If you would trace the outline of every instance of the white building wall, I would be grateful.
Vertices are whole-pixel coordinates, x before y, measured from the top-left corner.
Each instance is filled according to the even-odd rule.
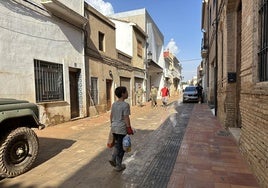
[[[81,15],[85,14],[84,13],[84,0],[57,0],[60,2],[73,10]],[[37,0],[39,1],[41,0]]]
[[[153,22],[149,16],[146,18],[148,18],[146,22],[147,22],[147,28],[148,40],[147,40],[149,45],[148,46],[148,51],[151,51],[152,53],[152,60],[156,62],[161,66],[161,63],[160,65],[161,62],[163,67],[163,62],[160,61],[161,59],[160,60],[161,56],[163,61],[163,51],[164,39],[162,35],[157,27]]]
[[[69,72],[69,67],[77,68],[81,69],[81,78],[80,106],[81,116],[85,116],[86,96],[85,98],[84,57],[83,55],[84,51],[83,32],[79,29],[74,27],[63,21],[54,17],[54,19],[45,11],[40,9],[41,4],[36,3],[37,7],[23,1],[21,5],[9,0],[0,1],[0,57],[1,61],[0,66],[0,82],[1,88],[0,93],[0,97],[16,98],[28,100],[36,103],[35,94],[34,61],[35,59],[63,65],[65,103],[60,105],[55,104],[50,108],[41,108],[40,114],[43,119],[43,123],[46,119],[59,114],[65,121],[70,119]],[[53,111],[53,108],[58,110]],[[81,9],[81,7],[74,9]]]
[[[164,37],[163,35],[156,24],[154,22],[150,15],[146,12],[146,21],[148,40],[148,47],[147,51],[149,52],[150,50],[152,53],[152,60],[160,66],[163,70],[164,72],[165,68],[165,62],[163,54],[164,52]],[[157,93],[159,94],[162,87],[164,86],[165,82],[165,78],[163,73],[159,73],[155,75],[151,75],[151,83],[152,83],[157,87],[158,87],[159,92]],[[160,95],[157,96],[160,98]]]
[[[111,20],[114,24],[115,22],[116,30],[116,48],[121,51],[125,53],[130,56],[133,56],[133,29],[130,23],[119,21],[112,19]]]

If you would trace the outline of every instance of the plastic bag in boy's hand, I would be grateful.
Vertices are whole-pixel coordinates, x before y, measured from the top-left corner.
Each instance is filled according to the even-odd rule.
[[[133,135],[134,134],[132,128],[131,127],[127,127],[127,134],[129,135]]]
[[[126,152],[130,152],[131,150],[131,139],[129,135],[126,135],[123,139],[123,144],[122,142],[123,148],[123,150]]]

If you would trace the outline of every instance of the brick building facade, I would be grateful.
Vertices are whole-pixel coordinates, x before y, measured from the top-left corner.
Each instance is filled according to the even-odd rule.
[[[268,35],[267,26],[267,16],[268,0],[258,0],[254,1],[250,0],[218,0],[220,1],[211,0],[203,1],[202,14],[203,43],[202,50],[203,63],[206,74],[205,78],[207,82],[206,89],[209,103],[214,104],[217,116],[225,128],[236,127],[241,129],[239,145],[241,151],[253,170],[261,186],[266,188],[268,184],[268,89],[267,37]]]

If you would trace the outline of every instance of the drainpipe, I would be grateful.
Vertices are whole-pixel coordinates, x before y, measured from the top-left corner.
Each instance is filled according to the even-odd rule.
[[[215,32],[216,30],[215,43],[215,60],[216,66],[215,64],[214,80],[214,96],[215,112],[215,116],[217,116],[218,103],[217,98],[217,90],[218,86],[217,88],[218,72],[218,20],[219,22],[218,13],[218,1],[216,1],[216,28]]]

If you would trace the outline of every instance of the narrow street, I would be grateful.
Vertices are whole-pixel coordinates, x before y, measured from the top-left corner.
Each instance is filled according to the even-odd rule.
[[[0,0],[0,89],[0,187],[23,188],[71,188],[75,187],[120,188],[129,187],[152,188],[268,188],[268,16],[268,0],[215,0],[167,1],[80,0]],[[110,129],[110,110],[118,95],[116,91],[121,85],[129,94],[125,101],[131,105],[131,124],[137,131],[132,137],[132,150],[123,157],[127,168],[117,174],[109,162],[113,150],[107,147],[107,141]],[[165,99],[170,96],[168,108],[162,107],[160,98]],[[158,97],[158,107],[152,109],[149,100],[153,101]],[[45,130],[36,130],[44,126]]]
[[[192,109],[195,104],[190,104],[182,107],[178,101],[174,101],[166,108],[159,106],[151,110],[149,103],[142,107],[134,107],[131,114],[132,125],[137,131],[132,137],[132,151],[125,154],[124,162],[127,166],[126,170],[121,173],[115,172],[108,162],[112,150],[106,148],[106,142],[109,129],[109,113],[104,114],[97,118],[76,120],[48,128],[37,132],[40,139],[40,153],[34,168],[28,172],[18,177],[10,179],[5,179],[0,182],[0,187],[102,187],[158,187],[166,187],[175,162],[181,141]]]
[[[103,114],[95,118],[82,119],[47,128],[37,132],[40,139],[40,153],[34,168],[19,177],[0,180],[0,187],[25,188],[93,188],[166,188],[211,188],[241,186],[255,188],[259,187],[254,176],[239,151],[235,139],[229,134],[218,134],[224,132],[218,121],[206,104],[187,103],[183,105],[179,99],[171,99],[167,108],[160,107],[151,108],[149,103],[142,107],[131,107],[131,119],[132,125],[137,131],[132,137],[132,151],[125,154],[123,163],[128,167],[122,172],[115,172],[108,162],[112,152],[106,146],[109,129],[109,113]]]

